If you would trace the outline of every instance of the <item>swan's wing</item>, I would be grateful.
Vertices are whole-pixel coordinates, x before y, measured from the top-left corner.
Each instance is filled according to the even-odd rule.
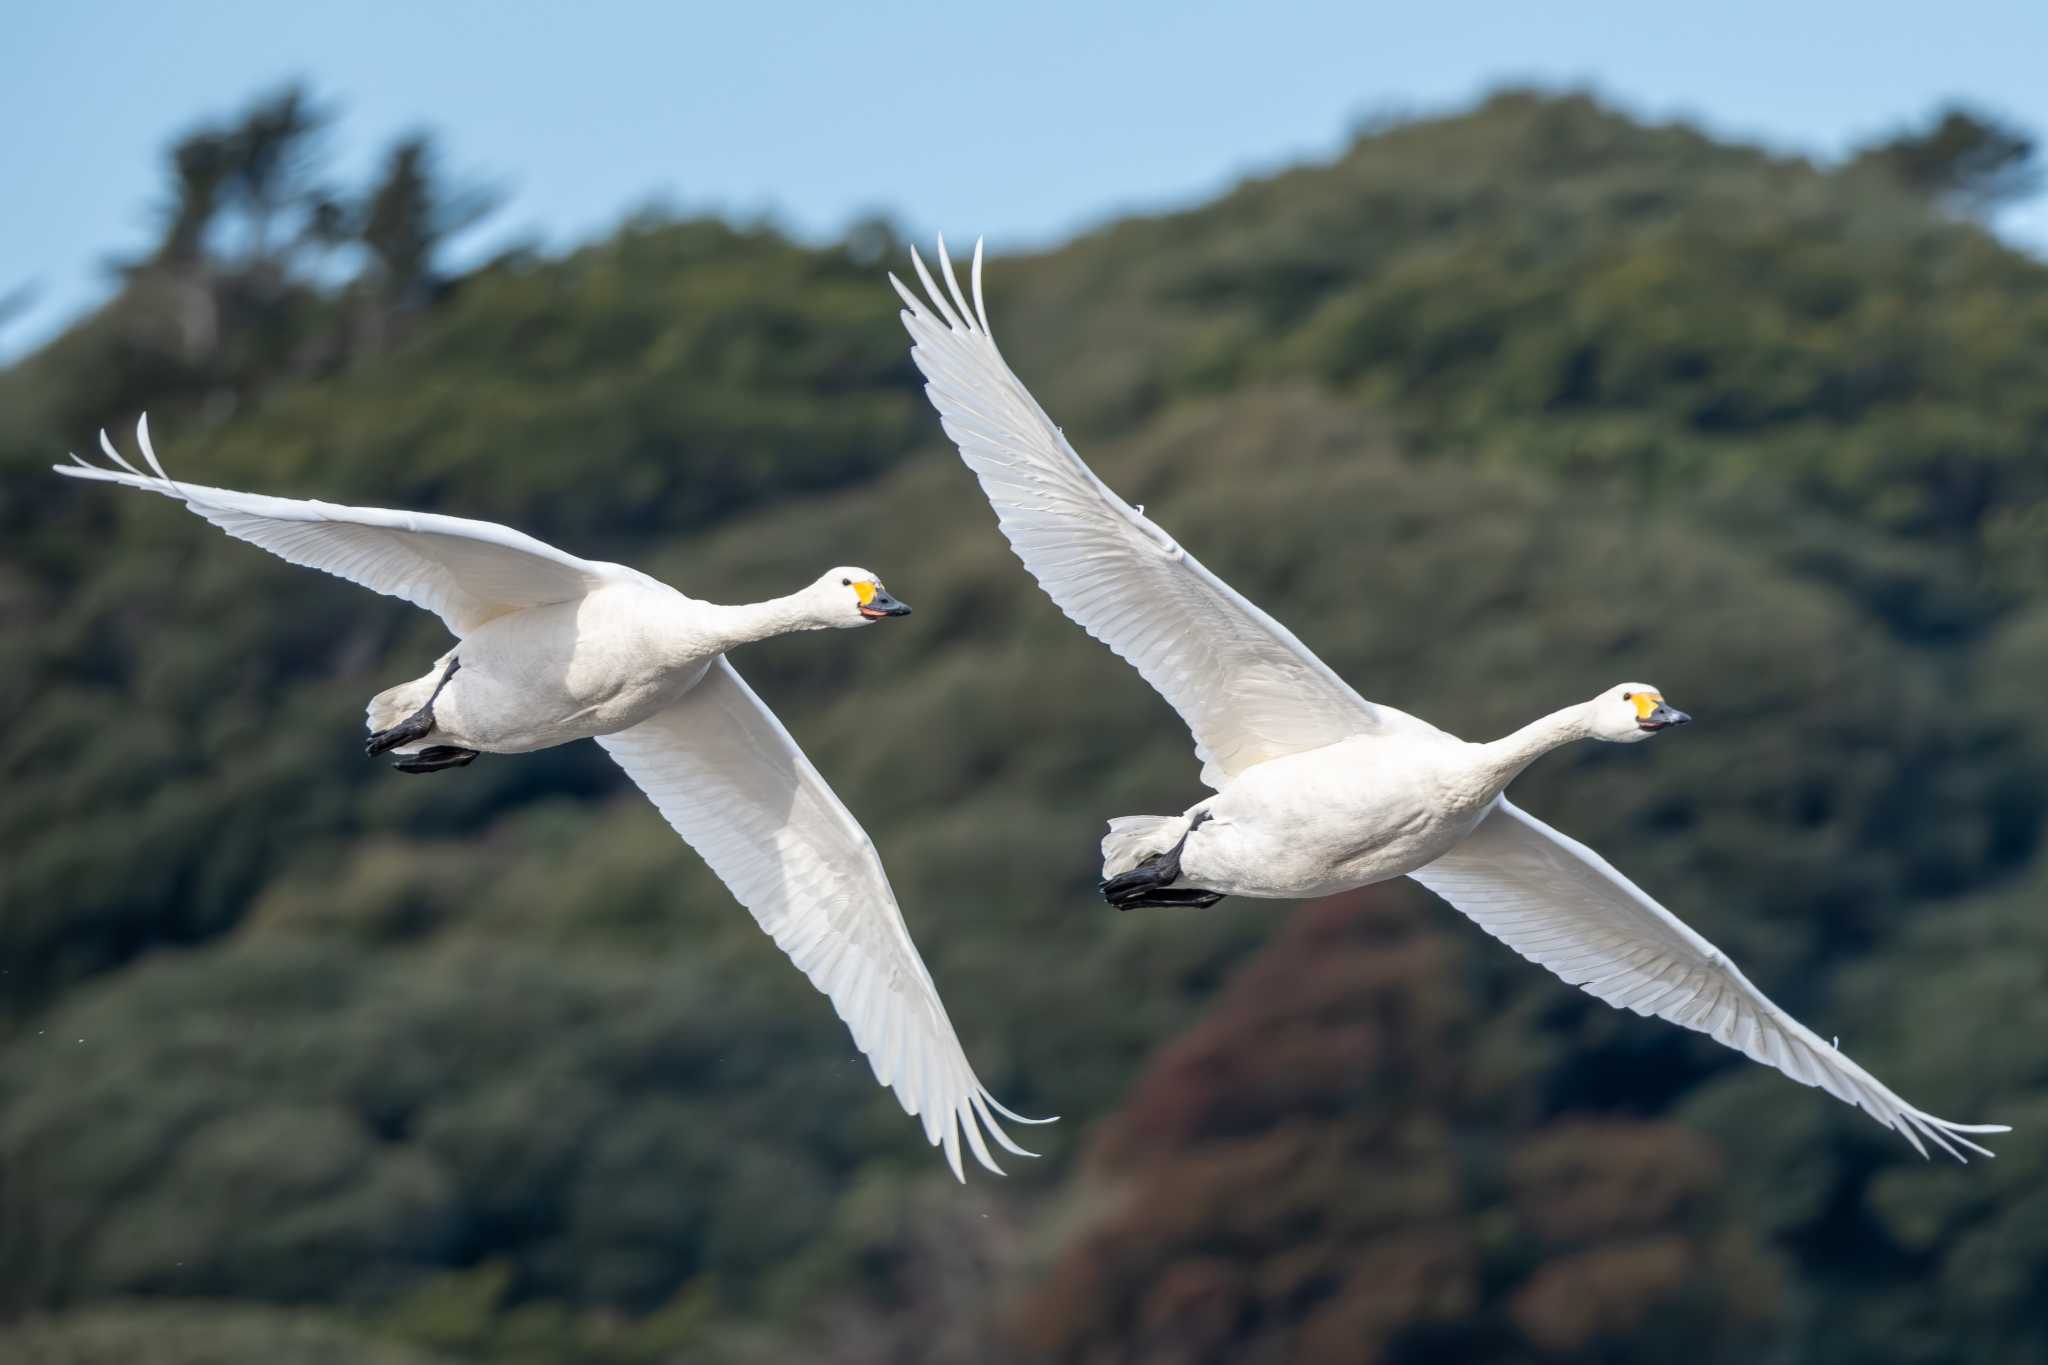
[[[1858,1107],[1905,1137],[1924,1157],[1923,1136],[1962,1161],[1957,1144],[1987,1156],[1991,1153],[1961,1134],[2010,1131],[2006,1126],[1953,1124],[1912,1107],[1837,1049],[1771,1002],[1718,949],[1635,886],[1592,850],[1529,815],[1502,798],[1467,841],[1412,876],[1523,956],[1612,1005],[1681,1024]]]
[[[722,657],[682,701],[636,726],[598,740],[818,989],[828,996],[881,1083],[892,1088],[907,1113],[922,1117],[928,1140],[942,1146],[956,1176],[962,1175],[961,1133],[980,1162],[997,1173],[981,1130],[1011,1152],[1029,1156],[1001,1130],[995,1114],[1030,1123],[999,1105],[976,1078],[906,927],[880,860],[869,839],[772,713]]]
[[[70,477],[119,483],[172,497],[234,537],[251,542],[292,563],[324,571],[384,594],[405,599],[440,616],[458,638],[496,616],[523,608],[577,599],[625,570],[581,559],[515,530],[492,523],[419,512],[356,507],[267,496],[175,482],[164,471],[151,446],[145,417],[138,425],[139,442],[150,472],[140,470],[118,455],[102,431],[101,446],[117,469],[78,463],[54,467]]]
[[[1379,728],[1384,717],[1280,624],[1212,574],[1139,510],[1122,501],[1090,470],[1006,363],[993,340],[982,301],[980,245],[972,263],[974,307],[968,308],[941,239],[940,261],[952,307],[915,251],[912,257],[929,299],[890,279],[908,307],[902,318],[914,341],[912,352],[945,430],[980,481],[1016,554],[1062,611],[1130,663],[1178,711],[1193,733],[1205,780],[1215,787],[1257,762],[1318,747]]]

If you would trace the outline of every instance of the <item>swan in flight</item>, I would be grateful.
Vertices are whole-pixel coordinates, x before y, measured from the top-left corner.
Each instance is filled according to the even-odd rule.
[[[995,1101],[973,1072],[907,929],[873,843],[725,655],[742,644],[796,631],[863,626],[910,612],[863,568],[836,568],[790,596],[748,605],[719,605],[693,599],[633,568],[581,559],[505,526],[448,516],[286,499],[174,482],[152,450],[145,416],[136,433],[149,473],[126,461],[101,432],[100,445],[115,467],[58,465],[58,473],[163,493],[228,533],[287,560],[414,603],[440,617],[458,642],[423,676],[380,693],[369,703],[369,755],[392,753],[401,772],[426,772],[468,764],[480,752],[521,753],[589,737],[602,745],[834,1007],[874,1070],[962,1179],[961,1136],[981,1164],[999,1173],[982,1132],[1013,1153],[1028,1156],[1000,1128],[996,1114],[1030,1124]]]
[[[1837,1049],[1778,1008],[1720,952],[1593,851],[1508,802],[1504,788],[1538,757],[1577,739],[1638,743],[1689,720],[1648,683],[1622,683],[1490,743],[1468,743],[1398,709],[1364,700],[1285,627],[1218,579],[1154,522],[1116,496],[1087,466],[1004,360],[991,335],[982,294],[982,248],[973,255],[970,307],[940,239],[942,290],[913,248],[922,297],[892,276],[928,396],[991,503],[1016,555],[1065,614],[1137,669],[1189,725],[1210,796],[1179,815],[1114,818],[1103,842],[1103,894],[1115,906],[1209,906],[1225,896],[1316,897],[1406,875],[1420,882],[1511,948],[1607,1003],[1689,1027],[1862,1109],[1927,1155],[1923,1137],[1962,1161],[1961,1147],[1991,1155],[1963,1134],[2010,1131],[2002,1125],[1955,1125],[1912,1107]]]

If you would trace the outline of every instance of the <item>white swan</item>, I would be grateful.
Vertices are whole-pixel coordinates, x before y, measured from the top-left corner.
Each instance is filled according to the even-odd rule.
[[[422,772],[467,764],[479,752],[525,752],[586,737],[597,739],[835,1008],[874,1070],[962,1179],[961,1134],[981,1164],[996,1172],[982,1129],[1013,1154],[1029,1155],[1002,1131],[995,1114],[1030,1123],[997,1103],[976,1078],[908,932],[876,850],[780,723],[723,656],[738,645],[794,631],[862,625],[909,612],[865,569],[838,567],[789,597],[733,607],[694,600],[632,568],[578,558],[502,525],[445,516],[278,498],[173,482],[152,450],[145,416],[137,432],[149,474],[126,461],[101,432],[101,447],[118,468],[56,465],[58,473],[164,493],[228,533],[286,559],[414,603],[440,616],[459,643],[420,678],[381,693],[369,703],[370,753],[395,752],[401,771]]]
[[[1468,743],[1406,713],[1362,699],[1280,623],[1228,587],[1089,469],[1002,358],[988,328],[977,243],[969,307],[940,240],[944,294],[913,250],[925,298],[892,277],[931,402],[987,495],[1016,554],[1062,611],[1131,664],[1177,710],[1192,732],[1204,782],[1218,793],[1179,815],[1116,818],[1103,842],[1105,896],[1116,905],[1209,905],[1226,894],[1293,898],[1326,894],[1404,875],[1414,877],[1516,951],[1608,1003],[1682,1024],[1861,1108],[1926,1154],[1922,1136],[1962,1160],[1958,1146],[1991,1155],[1962,1134],[2009,1131],[2002,1125],[1956,1125],[1915,1109],[1768,999],[1717,950],[1593,852],[1507,802],[1503,788],[1537,757],[1578,738],[1634,743],[1686,720],[1650,684],[1624,683],[1491,743]]]

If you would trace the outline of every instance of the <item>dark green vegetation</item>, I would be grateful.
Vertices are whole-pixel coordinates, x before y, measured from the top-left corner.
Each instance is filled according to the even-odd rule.
[[[1338,161],[1249,185],[1196,212],[1121,223],[1044,257],[993,262],[989,304],[1008,355],[1103,473],[1373,696],[1481,736],[1630,676],[1656,681],[1702,723],[1655,744],[1556,755],[1522,780],[1522,803],[1597,845],[1726,949],[1775,997],[1934,1113],[2016,1124],[1993,1163],[1928,1166],[1857,1113],[1686,1034],[1580,998],[1404,884],[1319,907],[1113,914],[1093,897],[1094,843],[1107,815],[1180,808],[1199,792],[1180,725],[1131,672],[1067,624],[1022,575],[918,394],[870,232],[830,250],[716,222],[639,222],[564,260],[509,259],[446,281],[416,232],[379,253],[359,207],[236,190],[237,254],[187,224],[110,307],[0,380],[0,1332],[31,1361],[988,1361],[1727,1360],[2028,1362],[2048,1352],[2048,916],[2044,918],[2048,644],[2048,272],[1954,215],[1977,180],[1925,169],[1940,130],[1830,172],[1563,98],[1510,95],[1465,116],[1368,135]],[[816,996],[591,745],[412,780],[357,757],[362,701],[443,648],[436,621],[237,545],[163,501],[61,483],[42,467],[146,405],[172,471],[195,481],[483,515],[730,601],[787,589],[837,561],[870,564],[920,610],[906,626],[769,643],[738,660],[874,834],[972,1058],[1011,1106],[1066,1115],[1009,1181],[954,1186]],[[281,246],[286,224],[369,262],[350,286],[317,290]],[[380,222],[448,222],[416,158]]]

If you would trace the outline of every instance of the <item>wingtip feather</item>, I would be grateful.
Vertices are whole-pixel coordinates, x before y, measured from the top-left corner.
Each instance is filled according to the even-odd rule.
[[[952,330],[964,330],[958,318],[954,316],[932,274],[914,244],[911,249],[913,266],[929,298],[930,304]]]
[[[909,311],[911,316],[917,316],[922,313],[919,301],[913,292],[909,290],[894,272],[887,272],[888,280]]]
[[[974,300],[976,317],[983,335],[992,339],[992,332],[988,322],[983,293],[983,283],[984,238],[977,236],[971,268],[971,286]]]
[[[989,1099],[985,1092],[978,1091],[970,1096],[970,1102],[990,1135],[1006,1150],[1018,1156],[1036,1158],[1038,1154],[1021,1147],[1004,1131],[989,1109]]]
[[[149,430],[147,413],[143,412],[138,419],[137,430],[138,442],[142,453],[149,466],[164,483],[176,488],[176,482],[169,475],[154,451]]]
[[[992,1157],[984,1137],[982,1127],[970,1105],[964,1105],[961,1111],[956,1111],[956,1120],[964,1131],[968,1144],[979,1163],[986,1169],[999,1176],[1005,1174]]]
[[[1040,1118],[1027,1117],[1009,1109],[984,1090],[983,1098],[992,1109],[1003,1117],[1012,1121],[1029,1125],[1040,1125],[1059,1122],[1059,1115]]]
[[[1924,1144],[1912,1125],[1902,1116],[1899,1122],[1892,1125],[1924,1160],[1929,1158],[1929,1154]]]
[[[1953,1123],[1907,1107],[1899,1111],[1897,1121],[1893,1126],[1926,1158],[1930,1156],[1918,1139],[1922,1136],[1960,1163],[1968,1164],[1969,1159],[1958,1147],[1965,1148],[1987,1159],[1995,1159],[1997,1153],[1963,1135],[1967,1133],[2011,1132],[2009,1125],[1986,1124],[1970,1125]]]
[[[938,236],[938,244],[941,272],[952,300],[963,319],[963,328],[971,334],[976,330],[973,320],[973,312],[968,306],[958,283],[957,274],[946,248],[943,233]]]
[[[961,1155],[957,1122],[947,1123],[943,1131],[941,1143],[948,1164],[957,1182],[965,1184],[964,1170]]]
[[[144,474],[119,453],[111,441],[105,429],[101,428],[98,433],[99,445],[105,455],[122,469],[139,478],[147,478]]]

